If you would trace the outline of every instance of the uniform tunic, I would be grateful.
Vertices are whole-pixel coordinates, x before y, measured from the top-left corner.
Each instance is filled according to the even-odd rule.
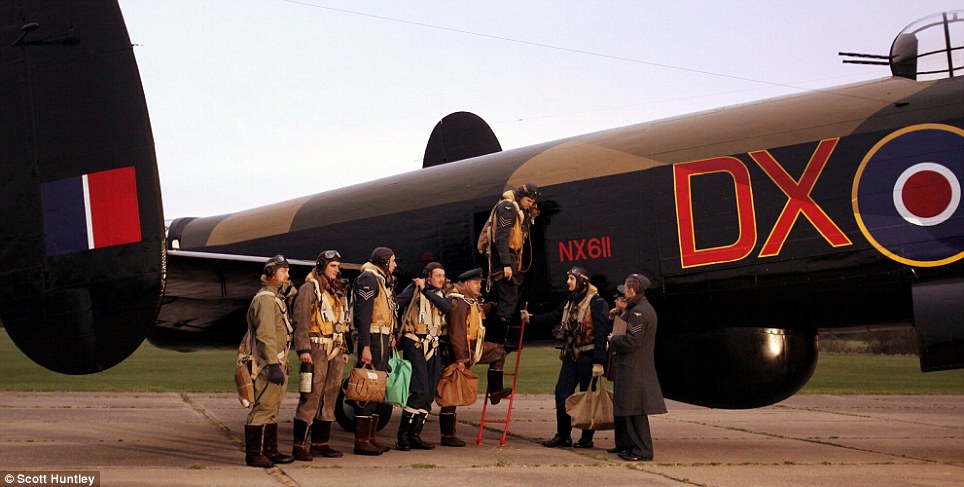
[[[614,387],[614,415],[619,416],[662,414],[667,412],[656,371],[654,357],[655,339],[657,328],[657,319],[655,311],[648,301],[640,296],[636,296],[627,303],[627,310],[624,316],[627,322],[627,334],[611,337],[610,346],[617,354],[616,366],[618,370]]]
[[[613,336],[610,340],[610,347],[617,353],[616,366],[617,370],[614,388],[614,414],[616,421],[622,422],[623,426],[616,429],[623,434],[621,446],[627,449],[626,453],[640,459],[653,460],[653,442],[647,415],[667,413],[655,367],[654,354],[657,319],[655,311],[646,299],[640,294],[627,301],[627,311],[621,316],[627,321],[627,332],[623,335]]]

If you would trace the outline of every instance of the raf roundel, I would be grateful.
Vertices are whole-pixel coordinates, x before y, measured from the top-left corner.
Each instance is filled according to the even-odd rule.
[[[961,205],[961,181],[964,176],[964,130],[953,126],[938,124],[924,124],[904,128],[889,135],[877,143],[866,155],[855,176],[852,196],[854,213],[859,227],[869,243],[886,256],[896,261],[911,265],[929,267],[944,265],[964,258],[964,210]]]
[[[925,227],[939,225],[953,216],[959,206],[961,198],[961,185],[953,171],[941,164],[925,162],[909,167],[898,179],[893,192],[895,208],[904,219],[912,224]]]

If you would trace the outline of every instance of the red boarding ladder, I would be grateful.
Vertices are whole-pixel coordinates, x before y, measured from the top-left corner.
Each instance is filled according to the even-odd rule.
[[[477,439],[477,445],[483,444],[483,434],[486,423],[503,424],[503,432],[499,444],[500,447],[505,445],[509,427],[515,394],[519,368],[523,347],[523,338],[526,321],[522,320],[520,324],[510,326],[507,335],[513,330],[518,330],[519,337],[516,352],[516,357],[514,369],[510,372],[505,370],[502,376],[512,376],[511,394],[508,398],[508,408],[504,419],[486,419],[487,408],[489,404],[489,397],[488,386],[484,399]]]

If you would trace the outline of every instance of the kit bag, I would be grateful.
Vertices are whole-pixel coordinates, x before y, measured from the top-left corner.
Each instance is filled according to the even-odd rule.
[[[576,428],[595,430],[614,430],[614,417],[613,394],[603,386],[603,381],[599,380],[595,391],[589,390],[571,395],[565,402],[567,412],[572,418],[572,426]]]
[[[393,406],[401,407],[405,407],[408,401],[412,371],[412,366],[410,361],[404,359],[397,350],[393,350],[392,356],[389,359],[390,372],[388,374],[384,402]]]
[[[467,367],[460,371],[458,369],[458,363],[447,366],[442,373],[436,391],[436,402],[440,407],[459,406],[466,406],[474,404],[476,402],[478,391],[478,377]]]
[[[362,407],[370,402],[382,402],[385,397],[387,378],[387,373],[383,371],[375,370],[371,364],[366,364],[359,368],[353,368],[350,373],[343,388],[345,399],[355,401]]]

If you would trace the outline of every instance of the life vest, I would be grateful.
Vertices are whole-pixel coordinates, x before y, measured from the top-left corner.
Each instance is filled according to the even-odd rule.
[[[563,358],[568,352],[575,359],[582,353],[594,349],[594,327],[591,310],[591,302],[598,293],[597,288],[589,283],[585,296],[578,303],[568,302],[564,308],[561,323],[561,329],[565,342],[561,355]]]
[[[510,230],[509,234],[508,245],[509,249],[513,250],[521,266],[521,257],[525,236],[522,225],[525,219],[525,215],[515,198],[515,193],[512,191],[508,191],[502,194],[503,200],[499,202],[499,205],[506,201],[511,203],[516,213],[516,217],[513,225]]]
[[[397,303],[394,298],[394,295],[389,291],[383,271],[374,264],[369,262],[364,264],[361,268],[362,272],[368,272],[375,276],[377,282],[379,287],[379,291],[373,304],[373,310],[371,326],[371,333],[381,333],[390,335],[395,331]]]
[[[312,271],[306,278],[306,282],[311,282],[314,286],[316,299],[311,316],[310,334],[317,335],[317,339],[313,336],[311,340],[324,346],[329,359],[333,358],[340,351],[344,351],[345,346],[344,335],[349,331],[350,323],[347,301],[343,296],[335,296],[327,286],[322,292],[320,279],[316,272]]]
[[[436,336],[440,335],[443,327],[444,317],[443,312],[433,305],[431,301],[415,289],[413,298],[406,311],[403,317],[402,324],[402,329],[403,333],[413,333],[417,335],[429,335]],[[435,294],[441,294],[441,290],[434,290]]]
[[[314,286],[316,300],[311,317],[310,332],[322,336],[330,336],[336,333],[345,333],[348,314],[347,302],[344,298],[334,296],[327,287],[322,292],[322,286],[314,271],[306,277],[306,282],[311,282]]]
[[[479,304],[476,299],[469,298],[457,292],[450,292],[446,297],[456,302],[460,299],[464,301],[469,307],[469,311],[466,316],[466,339],[469,350],[468,355],[470,358],[470,366],[476,364],[481,358],[483,351],[483,344],[486,332],[483,322],[484,317]],[[450,324],[451,327],[456,324]]]
[[[421,349],[426,362],[434,356],[439,344],[439,337],[442,333],[445,319],[441,311],[415,288],[413,292],[413,297],[402,319],[402,332],[404,337],[413,341],[416,347]],[[433,290],[437,294],[441,294],[441,290]]]
[[[521,256],[525,238],[525,233],[522,226],[525,216],[521,208],[515,200],[515,195],[513,191],[506,191],[502,196],[503,198],[493,207],[489,217],[484,225],[477,244],[478,251],[483,254],[489,254],[491,251],[491,245],[495,241],[496,215],[498,208],[506,202],[511,203],[516,214],[515,222],[510,230],[508,242],[509,249],[513,251],[519,263],[521,264]]]

